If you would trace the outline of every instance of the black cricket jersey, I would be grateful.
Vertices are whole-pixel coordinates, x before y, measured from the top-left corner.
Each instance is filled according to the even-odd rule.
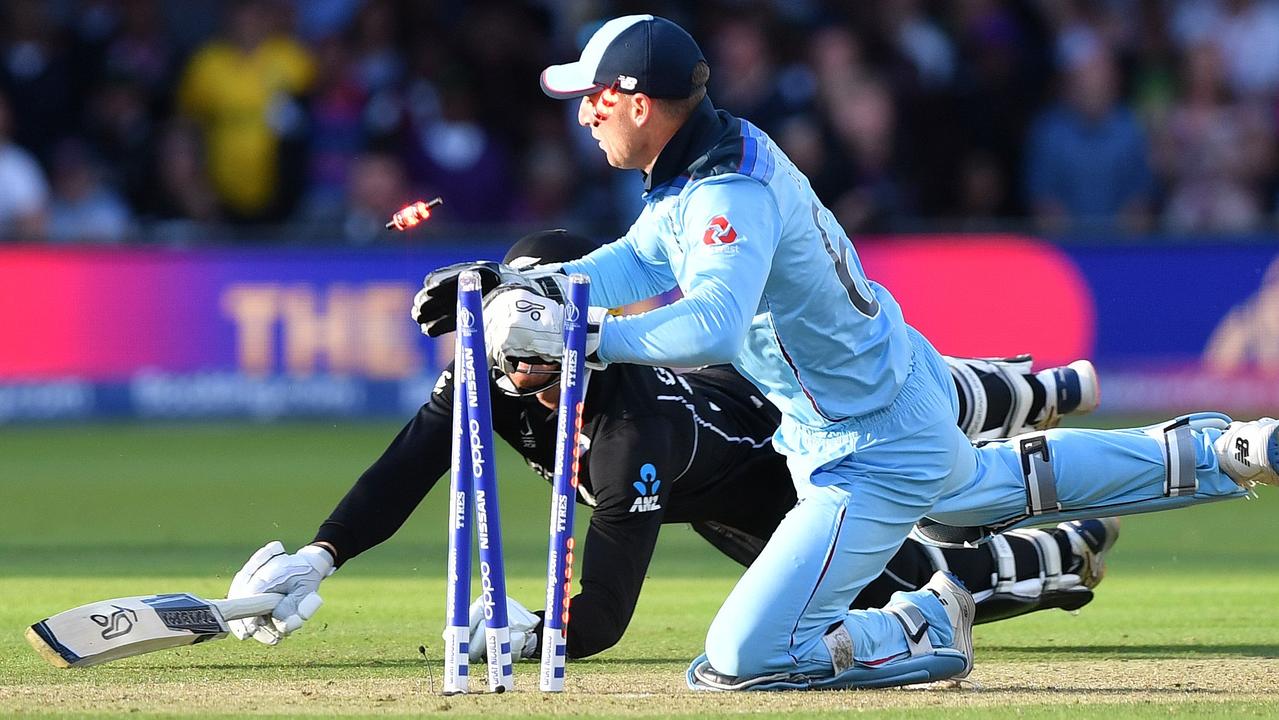
[[[586,657],[613,646],[622,636],[634,610],[662,523],[693,523],[698,532],[739,562],[749,563],[796,500],[784,459],[770,448],[779,415],[758,390],[728,365],[680,373],[658,367],[618,364],[590,374],[583,419],[578,501],[593,507],[589,529],[582,543],[581,592],[572,599],[573,619],[567,650],[571,657]],[[450,467],[454,369],[445,368],[429,400],[345,496],[315,536],[335,545],[339,564],[392,536]],[[491,383],[493,429],[549,481],[554,466],[556,413],[529,397],[508,396]]]

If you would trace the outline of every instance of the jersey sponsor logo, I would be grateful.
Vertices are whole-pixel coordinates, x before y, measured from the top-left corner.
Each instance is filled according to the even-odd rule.
[[[737,232],[724,215],[717,215],[710,220],[704,232],[702,242],[706,245],[714,246],[731,244],[737,240]]]
[[[658,492],[662,483],[657,477],[656,467],[650,463],[645,463],[640,470],[640,480],[633,483],[634,487],[639,495],[633,502],[629,512],[649,512],[661,509]]]

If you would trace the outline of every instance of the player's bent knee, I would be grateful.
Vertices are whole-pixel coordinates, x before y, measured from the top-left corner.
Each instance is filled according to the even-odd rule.
[[[740,677],[762,674],[768,671],[766,664],[768,659],[763,648],[764,643],[752,642],[752,632],[742,626],[726,622],[720,622],[718,617],[708,632],[706,643],[706,654],[711,666],[720,673]],[[754,639],[758,640],[757,634]]]

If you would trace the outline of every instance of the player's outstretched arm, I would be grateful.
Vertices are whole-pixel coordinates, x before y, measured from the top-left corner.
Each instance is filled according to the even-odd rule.
[[[450,464],[452,374],[450,366],[442,374],[430,399],[370,468],[365,471],[319,529],[313,542],[290,554],[279,541],[272,541],[253,554],[234,578],[226,597],[237,598],[264,592],[282,593],[285,597],[270,614],[229,622],[232,633],[241,640],[250,637],[273,646],[308,620],[323,603],[318,591],[321,581],[333,573],[338,565],[387,539],[397,531]]]
[[[320,527],[314,540],[328,542],[335,548],[337,566],[391,537],[403,524],[451,465],[453,369],[451,364],[442,371],[429,399],[399,433],[381,455],[359,478]]]
[[[618,307],[650,298],[676,287],[676,279],[671,271],[665,250],[642,216],[632,227],[626,235],[578,259],[565,263],[561,266],[564,273],[583,273],[592,279],[591,299],[593,304],[604,307]]]
[[[685,367],[731,362],[739,353],[751,323],[758,310],[782,226],[775,202],[766,187],[742,176],[723,176],[704,181],[684,208],[682,219],[684,230],[677,243],[687,256],[679,282],[685,296],[670,305],[637,315],[607,318],[602,325],[599,356],[602,361]],[[720,234],[714,236],[708,229],[712,224]]]

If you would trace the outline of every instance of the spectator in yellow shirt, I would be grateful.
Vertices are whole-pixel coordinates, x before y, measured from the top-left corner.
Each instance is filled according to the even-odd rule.
[[[300,43],[276,31],[277,17],[263,0],[243,0],[229,10],[227,38],[210,41],[195,53],[185,70],[178,92],[178,108],[201,125],[207,149],[209,174],[213,187],[229,216],[245,222],[278,218],[281,209],[280,165],[282,140],[299,132],[304,115],[296,98],[309,90],[314,78],[313,58]]]

